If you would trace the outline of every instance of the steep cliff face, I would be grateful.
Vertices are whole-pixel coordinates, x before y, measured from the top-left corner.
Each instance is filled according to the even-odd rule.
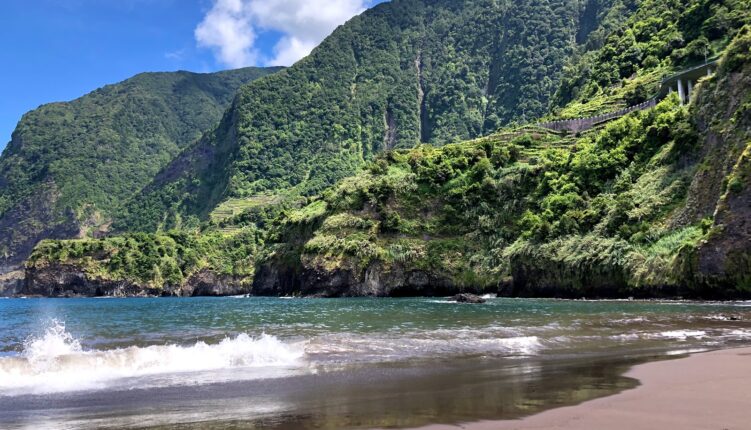
[[[163,73],[144,73],[120,83],[106,86],[71,102],[48,104],[26,114],[19,123],[10,142],[0,157],[0,268],[17,268],[40,240],[95,236],[107,231],[121,204],[150,181],[158,171],[183,149],[216,124],[240,85],[279,70],[248,68],[211,74],[198,74],[185,72]]]
[[[17,270],[13,271],[7,271],[0,276],[0,297],[12,297],[18,295],[22,289],[24,284],[25,274],[23,270]]]
[[[452,279],[430,271],[401,266],[375,263],[361,271],[354,268],[330,268],[303,263],[298,271],[271,263],[260,267],[255,277],[252,289],[252,295],[267,296],[300,295],[312,297],[379,297],[446,296],[462,292],[495,292],[491,289],[484,289],[476,285],[460,286]]]
[[[0,216],[0,274],[19,269],[24,261],[30,254],[39,241],[43,239],[65,239],[78,236],[80,228],[74,212],[70,210],[59,210],[57,204],[60,197],[60,193],[53,181],[37,185],[31,194],[22,198]]]
[[[726,288],[732,286],[751,293],[751,53],[751,29],[747,29],[733,44],[719,71],[717,78],[702,86],[700,95],[696,101],[697,121],[701,126],[707,151],[692,189],[691,201],[714,202],[713,218],[715,227],[705,240],[700,243],[695,255],[696,275],[699,280],[715,288]]]

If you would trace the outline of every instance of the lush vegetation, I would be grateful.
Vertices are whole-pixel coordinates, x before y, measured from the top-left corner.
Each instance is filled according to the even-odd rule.
[[[183,149],[215,125],[241,85],[277,70],[248,68],[214,74],[174,73],[144,73],[118,84],[106,86],[71,102],[48,104],[26,114],[19,123],[10,142],[0,158],[0,255],[11,261],[22,260],[37,241],[50,236],[63,237],[107,229],[119,206],[142,188]]]
[[[171,170],[180,173],[161,177],[129,206],[129,215],[118,226],[123,229],[152,230],[193,225],[202,220],[224,199],[252,198],[258,194],[285,192],[307,196],[319,194],[327,187],[356,172],[364,161],[385,150],[409,148],[421,143],[439,145],[489,134],[510,122],[527,122],[546,114],[550,98],[555,93],[565,61],[575,50],[577,37],[585,38],[607,12],[609,1],[533,0],[513,1],[395,0],[375,7],[336,30],[311,55],[285,71],[242,88],[233,109],[228,112],[217,131],[172,164]]]
[[[615,28],[607,34],[600,33],[593,37],[567,65],[559,88],[553,100],[554,114],[564,117],[577,117],[607,112],[618,106],[635,105],[655,95],[663,77],[674,71],[698,64],[718,56],[744,25],[751,23],[748,11],[749,7],[747,0],[623,0],[604,20],[604,28]],[[624,10],[635,10],[624,25],[616,26],[612,21],[623,19]]]
[[[217,274],[235,277],[248,283],[252,281],[255,265],[253,257],[257,253],[260,237],[254,229],[246,229],[242,233],[231,235],[212,233],[200,235],[175,231],[157,234],[136,233],[102,239],[43,241],[37,246],[27,262],[27,267],[42,267],[52,264],[65,264],[73,261],[90,279],[105,280],[125,280],[144,287],[160,289],[166,286],[181,286],[192,275],[202,270],[209,270]]]
[[[273,245],[267,247],[268,257],[326,271],[344,268],[360,273],[376,261],[386,267],[402,265],[439,274],[460,286],[485,285],[496,289],[499,280],[511,274],[517,261],[540,261],[548,251],[566,258],[567,264],[583,271],[586,264],[601,264],[623,270],[629,286],[670,281],[670,265],[655,263],[657,273],[643,273],[644,261],[673,258],[685,241],[697,240],[707,226],[702,223],[672,229],[668,220],[673,209],[685,198],[691,172],[675,163],[691,150],[696,139],[689,124],[687,111],[671,98],[650,111],[630,115],[609,125],[603,130],[575,139],[535,131],[514,136],[501,134],[471,142],[437,148],[424,146],[408,151],[391,151],[368,166],[364,172],[346,180],[306,208],[291,212],[280,222]],[[634,263],[634,270],[618,266],[626,261]],[[556,271],[560,283],[567,275]]]
[[[439,275],[460,288],[467,286],[498,288],[508,276],[514,279],[509,293],[578,296],[588,294],[627,295],[684,294],[702,296],[719,296],[748,293],[751,276],[749,238],[743,227],[749,215],[749,143],[751,139],[751,113],[749,109],[751,58],[749,54],[751,27],[740,30],[721,63],[718,75],[701,83],[699,96],[691,107],[680,106],[674,95],[648,111],[634,113],[578,138],[567,137],[532,129],[497,135],[443,148],[421,147],[405,152],[392,152],[370,164],[366,170],[323,195],[323,199],[282,219],[263,258],[277,267],[287,265],[321,273],[349,270],[362,279],[367,267],[379,266],[386,270],[420,270]]]
[[[184,152],[128,208],[128,228],[147,231],[181,227],[183,232],[128,235],[99,241],[45,242],[30,261],[36,268],[60,262],[82,265],[92,277],[137,279],[152,284],[181,282],[201,268],[253,278],[266,286],[284,283],[296,289],[309,280],[333,279],[361,283],[374,273],[422,273],[453,288],[499,289],[504,293],[566,296],[682,294],[719,297],[750,292],[751,250],[747,227],[751,170],[751,72],[749,10],[744,1],[591,1],[583,2],[518,2],[514,4],[398,1],[381,6],[343,26],[305,61],[272,77],[244,87],[217,129]],[[579,135],[558,134],[529,125],[511,125],[495,133],[495,127],[546,114],[566,116],[590,113],[640,101],[652,94],[662,75],[704,59],[703,55],[723,54],[717,75],[699,80],[691,105],[682,106],[673,94],[651,109],[633,113]],[[580,23],[576,29],[564,28],[568,18]],[[194,247],[202,259],[186,258]],[[128,265],[113,256],[130,255]]]

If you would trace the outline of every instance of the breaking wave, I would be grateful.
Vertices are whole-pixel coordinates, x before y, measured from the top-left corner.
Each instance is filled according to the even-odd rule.
[[[200,341],[188,346],[172,345],[136,346],[107,350],[84,350],[79,341],[66,331],[63,323],[54,321],[42,336],[29,338],[25,343],[23,352],[19,356],[0,358],[0,395],[35,394],[105,388],[115,380],[179,373],[183,375],[178,380],[191,380],[184,373],[236,369],[245,369],[300,366],[305,354],[302,344],[285,344],[273,336],[264,334],[256,338],[243,334],[225,338],[217,344],[210,344]],[[171,378],[162,378],[158,385],[170,385]]]

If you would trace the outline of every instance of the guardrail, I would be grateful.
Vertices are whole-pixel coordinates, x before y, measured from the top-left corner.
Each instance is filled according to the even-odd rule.
[[[598,125],[621,117],[635,111],[650,109],[656,106],[657,102],[661,100],[668,95],[674,83],[676,84],[682,103],[689,98],[692,91],[693,82],[701,77],[712,73],[712,69],[716,67],[719,60],[715,59],[700,65],[685,69],[675,74],[663,78],[657,95],[643,103],[613,112],[596,116],[565,120],[551,121],[535,124],[537,126],[549,129],[558,132],[567,132],[576,133],[588,130]],[[688,86],[684,88],[683,80]]]
[[[613,112],[590,117],[578,118],[574,119],[545,122],[537,124],[537,126],[560,132],[566,131],[575,133],[588,130],[598,125],[623,116],[635,111],[650,109],[656,106],[657,102],[657,98],[653,98],[642,103]]]

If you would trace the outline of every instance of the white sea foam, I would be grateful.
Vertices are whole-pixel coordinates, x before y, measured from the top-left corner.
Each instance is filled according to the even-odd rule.
[[[500,339],[497,341],[509,351],[520,354],[529,355],[535,354],[542,346],[537,336],[528,336],[524,337],[519,337]]]
[[[681,340],[685,340],[688,338],[703,338],[707,335],[705,331],[697,330],[673,330],[671,331],[666,331],[659,334],[660,337]]]
[[[335,363],[348,362],[396,361],[430,356],[477,355],[528,356],[537,354],[544,346],[538,336],[518,336],[509,334],[508,330],[488,332],[482,330],[446,329],[419,331],[396,336],[383,336],[372,334],[366,336],[337,333],[313,338],[306,346],[306,352],[309,357]]]
[[[650,321],[647,318],[643,317],[635,317],[631,318],[627,318],[615,319],[611,320],[611,323],[618,324],[626,324],[639,323],[646,322]]]
[[[628,341],[632,341],[640,339],[640,335],[637,333],[623,333],[625,334],[612,335],[608,337],[613,340],[626,342]]]
[[[733,338],[746,339],[751,337],[751,330],[739,329],[731,329],[729,330],[725,330],[725,336],[727,336]]]
[[[161,378],[157,385],[169,385],[175,381],[206,381],[205,377],[192,378],[184,373],[193,372],[218,371],[229,369],[253,369],[273,367],[293,367],[302,364],[304,356],[303,346],[299,344],[285,344],[273,336],[265,335],[255,338],[245,334],[223,340],[216,344],[208,344],[200,341],[190,346],[170,345],[138,346],[108,350],[84,350],[78,340],[65,330],[64,324],[55,321],[42,336],[28,339],[21,356],[0,358],[0,395],[32,394],[97,389],[107,387],[117,380],[180,373],[184,375],[180,378]]]

